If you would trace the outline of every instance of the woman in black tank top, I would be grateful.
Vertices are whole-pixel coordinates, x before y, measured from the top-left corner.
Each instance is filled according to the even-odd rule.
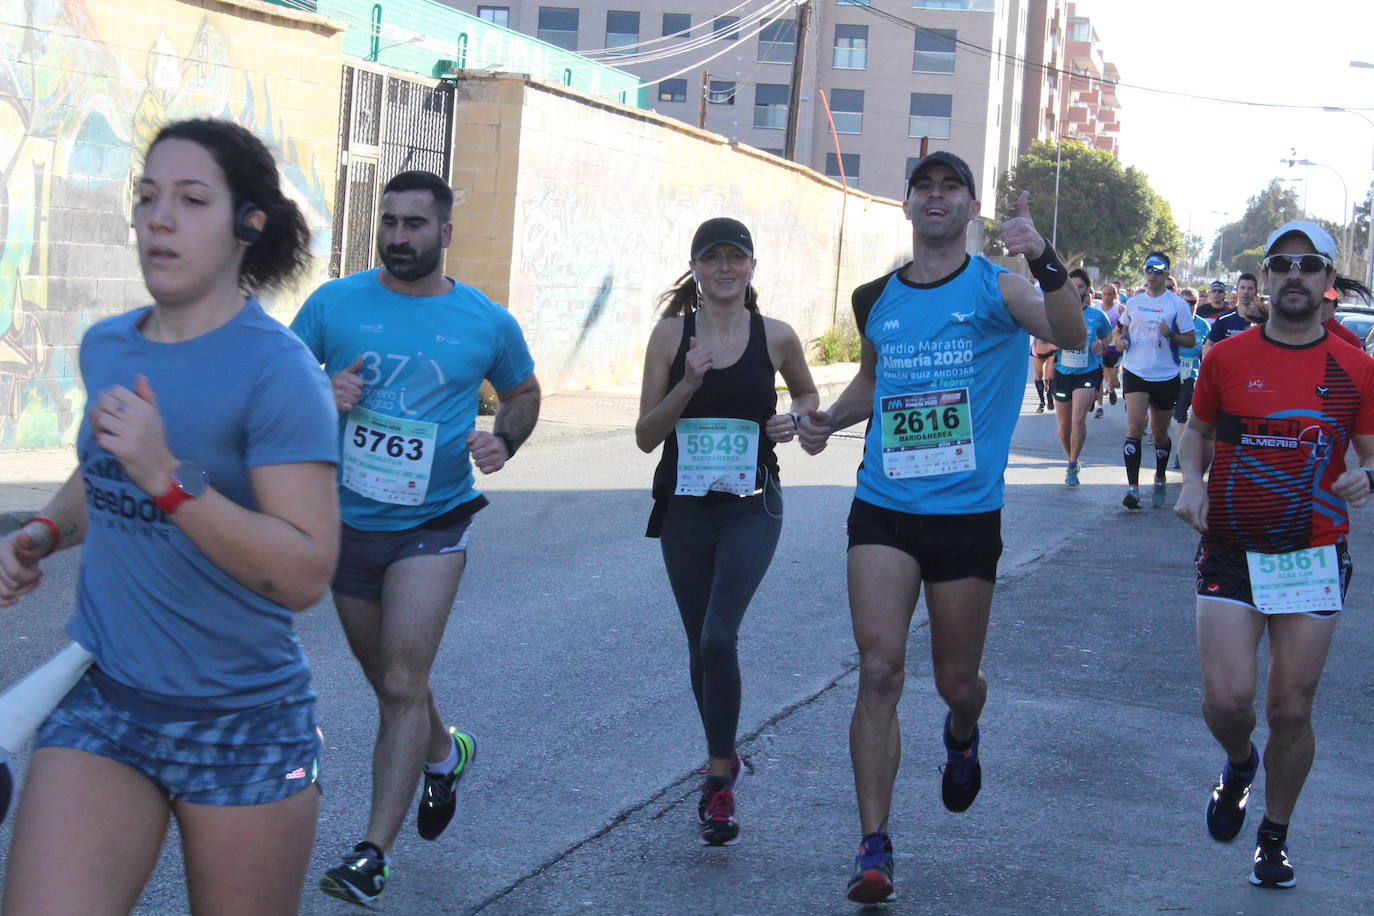
[[[665,565],[688,639],[691,683],[707,741],[708,758],[698,811],[704,845],[731,845],[739,840],[733,790],[742,766],[735,747],[741,693],[736,644],[741,619],[770,562],[781,530],[782,501],[774,446],[794,439],[800,414],[819,405],[799,337],[786,323],[760,315],[751,281],[755,265],[751,235],[739,221],[718,217],[700,225],[692,242],[689,272],[663,298],[665,316],[653,330],[646,353],[636,442],[645,453],[664,446],[653,484],[654,507],[646,534],[660,539]],[[791,397],[789,412],[779,414],[774,379],[781,372]]]

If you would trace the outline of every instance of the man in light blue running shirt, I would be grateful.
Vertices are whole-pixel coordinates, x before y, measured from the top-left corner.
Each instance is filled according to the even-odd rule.
[[[1080,267],[1070,272],[1070,280],[1083,302],[1082,312],[1087,336],[1087,347],[1074,350],[1061,350],[1056,363],[1052,391],[1056,412],[1058,439],[1067,461],[1065,485],[1079,486],[1079,460],[1086,438],[1086,419],[1095,399],[1100,396],[1103,370],[1102,363],[1105,341],[1111,337],[1111,326],[1105,314],[1091,305],[1093,301],[1090,275]]]
[[[395,175],[382,190],[377,250],[384,266],[325,283],[307,301],[291,326],[330,373],[340,421],[339,491],[344,534],[332,593],[346,636],[378,698],[380,723],[374,753],[371,807],[364,839],[320,880],[326,894],[366,906],[379,900],[390,872],[390,852],[423,772],[424,788],[416,817],[419,836],[433,841],[443,832],[456,811],[456,787],[477,749],[472,735],[446,728],[433,699],[429,676],[463,572],[471,518],[488,501],[474,488],[473,463],[486,475],[500,470],[534,429],[541,394],[522,331],[511,315],[480,292],[443,274],[443,255],[452,238],[452,191],[442,177],[416,170]],[[491,432],[477,431],[478,391],[484,379],[491,381],[501,402]]]
[[[891,895],[893,858],[887,823],[902,745],[897,719],[911,618],[925,582],[936,687],[949,709],[943,730],[946,759],[941,797],[950,811],[965,811],[974,800],[981,784],[977,723],[988,692],[980,667],[1001,544],[1000,529],[1004,468],[1024,391],[1027,332],[1069,350],[1087,346],[1080,299],[1057,255],[1033,225],[1025,192],[1017,202],[1017,215],[1001,224],[1002,242],[1011,254],[1023,254],[1042,289],[966,250],[968,226],[979,210],[972,171],[958,156],[938,150],[920,160],[910,174],[903,209],[913,228],[913,261],[857,289],[853,296],[856,325],[862,336],[861,363],[855,378],[827,411],[811,410],[800,422],[799,441],[809,454],[824,449],[831,432],[871,418],[849,523],[848,577],[852,621],[860,659],[859,690],[849,734],[862,837],[846,896],[859,903],[879,902]]]

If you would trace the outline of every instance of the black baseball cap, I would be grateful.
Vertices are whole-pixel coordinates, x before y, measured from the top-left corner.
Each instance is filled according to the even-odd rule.
[[[748,229],[740,221],[730,218],[721,217],[708,220],[700,225],[693,238],[691,245],[691,255],[693,259],[699,258],[717,244],[727,243],[733,245],[750,257],[754,256],[752,237]]]
[[[907,192],[909,193],[917,177],[927,166],[937,163],[942,163],[953,169],[958,176],[968,188],[971,197],[977,199],[975,182],[970,168],[961,158],[954,154],[946,151],[936,151],[930,153],[922,158],[916,163],[907,179]]]

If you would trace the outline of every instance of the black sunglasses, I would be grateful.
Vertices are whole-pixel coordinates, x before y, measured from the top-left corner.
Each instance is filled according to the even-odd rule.
[[[1333,265],[1333,260],[1322,254],[1286,255],[1278,254],[1265,257],[1262,262],[1262,266],[1266,270],[1285,274],[1290,272],[1293,266],[1297,265],[1301,273],[1315,273],[1330,269]]]

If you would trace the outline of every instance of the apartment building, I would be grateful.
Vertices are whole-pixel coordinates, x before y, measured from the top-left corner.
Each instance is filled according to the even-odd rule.
[[[1115,84],[1120,78],[1115,64],[1105,60],[1102,45],[1089,17],[1079,12],[1079,4],[1069,2],[1067,6],[1067,35],[1065,56],[1069,73],[1064,79],[1064,90],[1060,99],[1061,127],[1064,136],[1082,140],[1086,145],[1118,155],[1119,123],[1117,116],[1119,105],[1115,92]]]
[[[911,164],[923,145],[955,151],[969,162],[985,199],[1031,138],[1049,133],[1038,107],[1023,128],[1028,83],[1042,84],[1044,73],[1027,73],[1023,60],[1033,28],[1047,42],[1044,19],[1058,10],[1060,33],[1068,26],[1062,0],[809,0],[806,42],[801,58],[802,88],[794,160],[870,193],[901,197]],[[781,156],[784,150],[800,9],[794,0],[712,0],[444,0],[452,7],[652,80],[649,99],[651,109]],[[1059,99],[1034,96],[1035,106],[1057,105]]]

